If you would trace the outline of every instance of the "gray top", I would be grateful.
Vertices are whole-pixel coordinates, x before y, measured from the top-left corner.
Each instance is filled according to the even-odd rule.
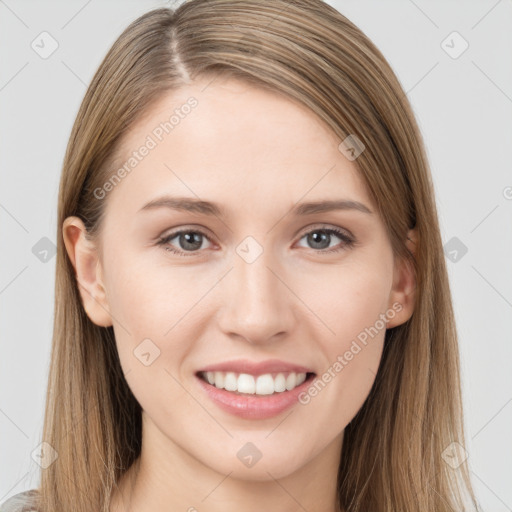
[[[38,490],[34,489],[26,491],[17,494],[8,499],[0,505],[0,512],[38,512],[38,509],[36,507],[36,501],[38,494]]]

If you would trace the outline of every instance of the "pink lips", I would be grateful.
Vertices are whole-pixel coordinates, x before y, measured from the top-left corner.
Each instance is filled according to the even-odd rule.
[[[237,360],[208,366],[197,372],[197,379],[202,389],[207,395],[221,410],[245,419],[267,419],[275,416],[283,412],[292,406],[298,404],[298,396],[309,387],[315,375],[311,370],[305,367],[277,360],[270,360],[254,363],[248,360]],[[300,385],[289,391],[280,392],[269,395],[252,395],[232,392],[220,389],[202,379],[199,375],[208,371],[218,371],[250,374],[256,376],[269,373],[271,374],[292,372],[301,373],[310,373],[309,377]]]
[[[243,360],[237,360],[220,363],[208,366],[199,370],[199,372],[216,371],[240,373],[244,373],[256,376],[269,373],[285,373],[289,372],[304,373],[312,373],[313,371],[303,366],[301,366],[275,359],[268,360],[255,363],[245,359]]]

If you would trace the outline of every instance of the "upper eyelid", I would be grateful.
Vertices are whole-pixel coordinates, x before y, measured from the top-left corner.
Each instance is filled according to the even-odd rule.
[[[212,241],[213,236],[209,234],[209,232],[203,228],[198,228],[191,226],[187,226],[183,227],[177,228],[167,233],[165,231],[164,234],[158,236],[158,240],[162,240],[170,238],[174,238],[178,235],[182,233],[193,232],[197,232],[201,234],[207,238]]]
[[[328,224],[324,224],[320,223],[321,224],[315,224],[306,227],[298,231],[295,236],[299,235],[300,233],[305,234],[317,230],[323,230],[327,231],[332,230],[341,231],[351,238],[354,238],[354,235],[346,228],[340,226],[336,226]]]

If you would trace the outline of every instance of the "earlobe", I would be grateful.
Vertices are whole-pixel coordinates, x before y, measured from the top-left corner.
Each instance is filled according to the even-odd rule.
[[[75,270],[75,276],[84,308],[91,321],[97,325],[104,327],[112,325],[111,317],[101,270],[101,264],[96,246],[92,241],[86,238],[86,229],[82,220],[74,215],[65,219],[62,230],[66,251]]]
[[[407,260],[397,260],[395,264],[393,278],[393,286],[390,294],[388,307],[396,311],[395,316],[387,322],[388,329],[404,323],[413,315],[416,293],[416,274],[413,261]],[[414,258],[416,258],[419,242],[416,229],[410,229],[407,236],[406,246]]]

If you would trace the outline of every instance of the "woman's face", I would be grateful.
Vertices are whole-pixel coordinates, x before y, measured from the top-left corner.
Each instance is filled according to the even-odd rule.
[[[82,294],[88,315],[98,325],[113,325],[120,360],[128,383],[143,410],[143,449],[163,458],[178,452],[195,462],[226,475],[255,480],[284,477],[323,458],[336,468],[344,430],[367,398],[379,366],[386,330],[409,319],[411,280],[395,262],[385,230],[354,164],[339,147],[341,141],[311,112],[288,99],[235,80],[218,79],[198,82],[166,95],[126,134],[115,169],[118,177],[94,193],[106,208],[97,268],[82,239],[75,248]],[[320,205],[343,201],[358,202],[360,207],[333,208]],[[211,383],[204,382],[199,373],[208,370]]]

